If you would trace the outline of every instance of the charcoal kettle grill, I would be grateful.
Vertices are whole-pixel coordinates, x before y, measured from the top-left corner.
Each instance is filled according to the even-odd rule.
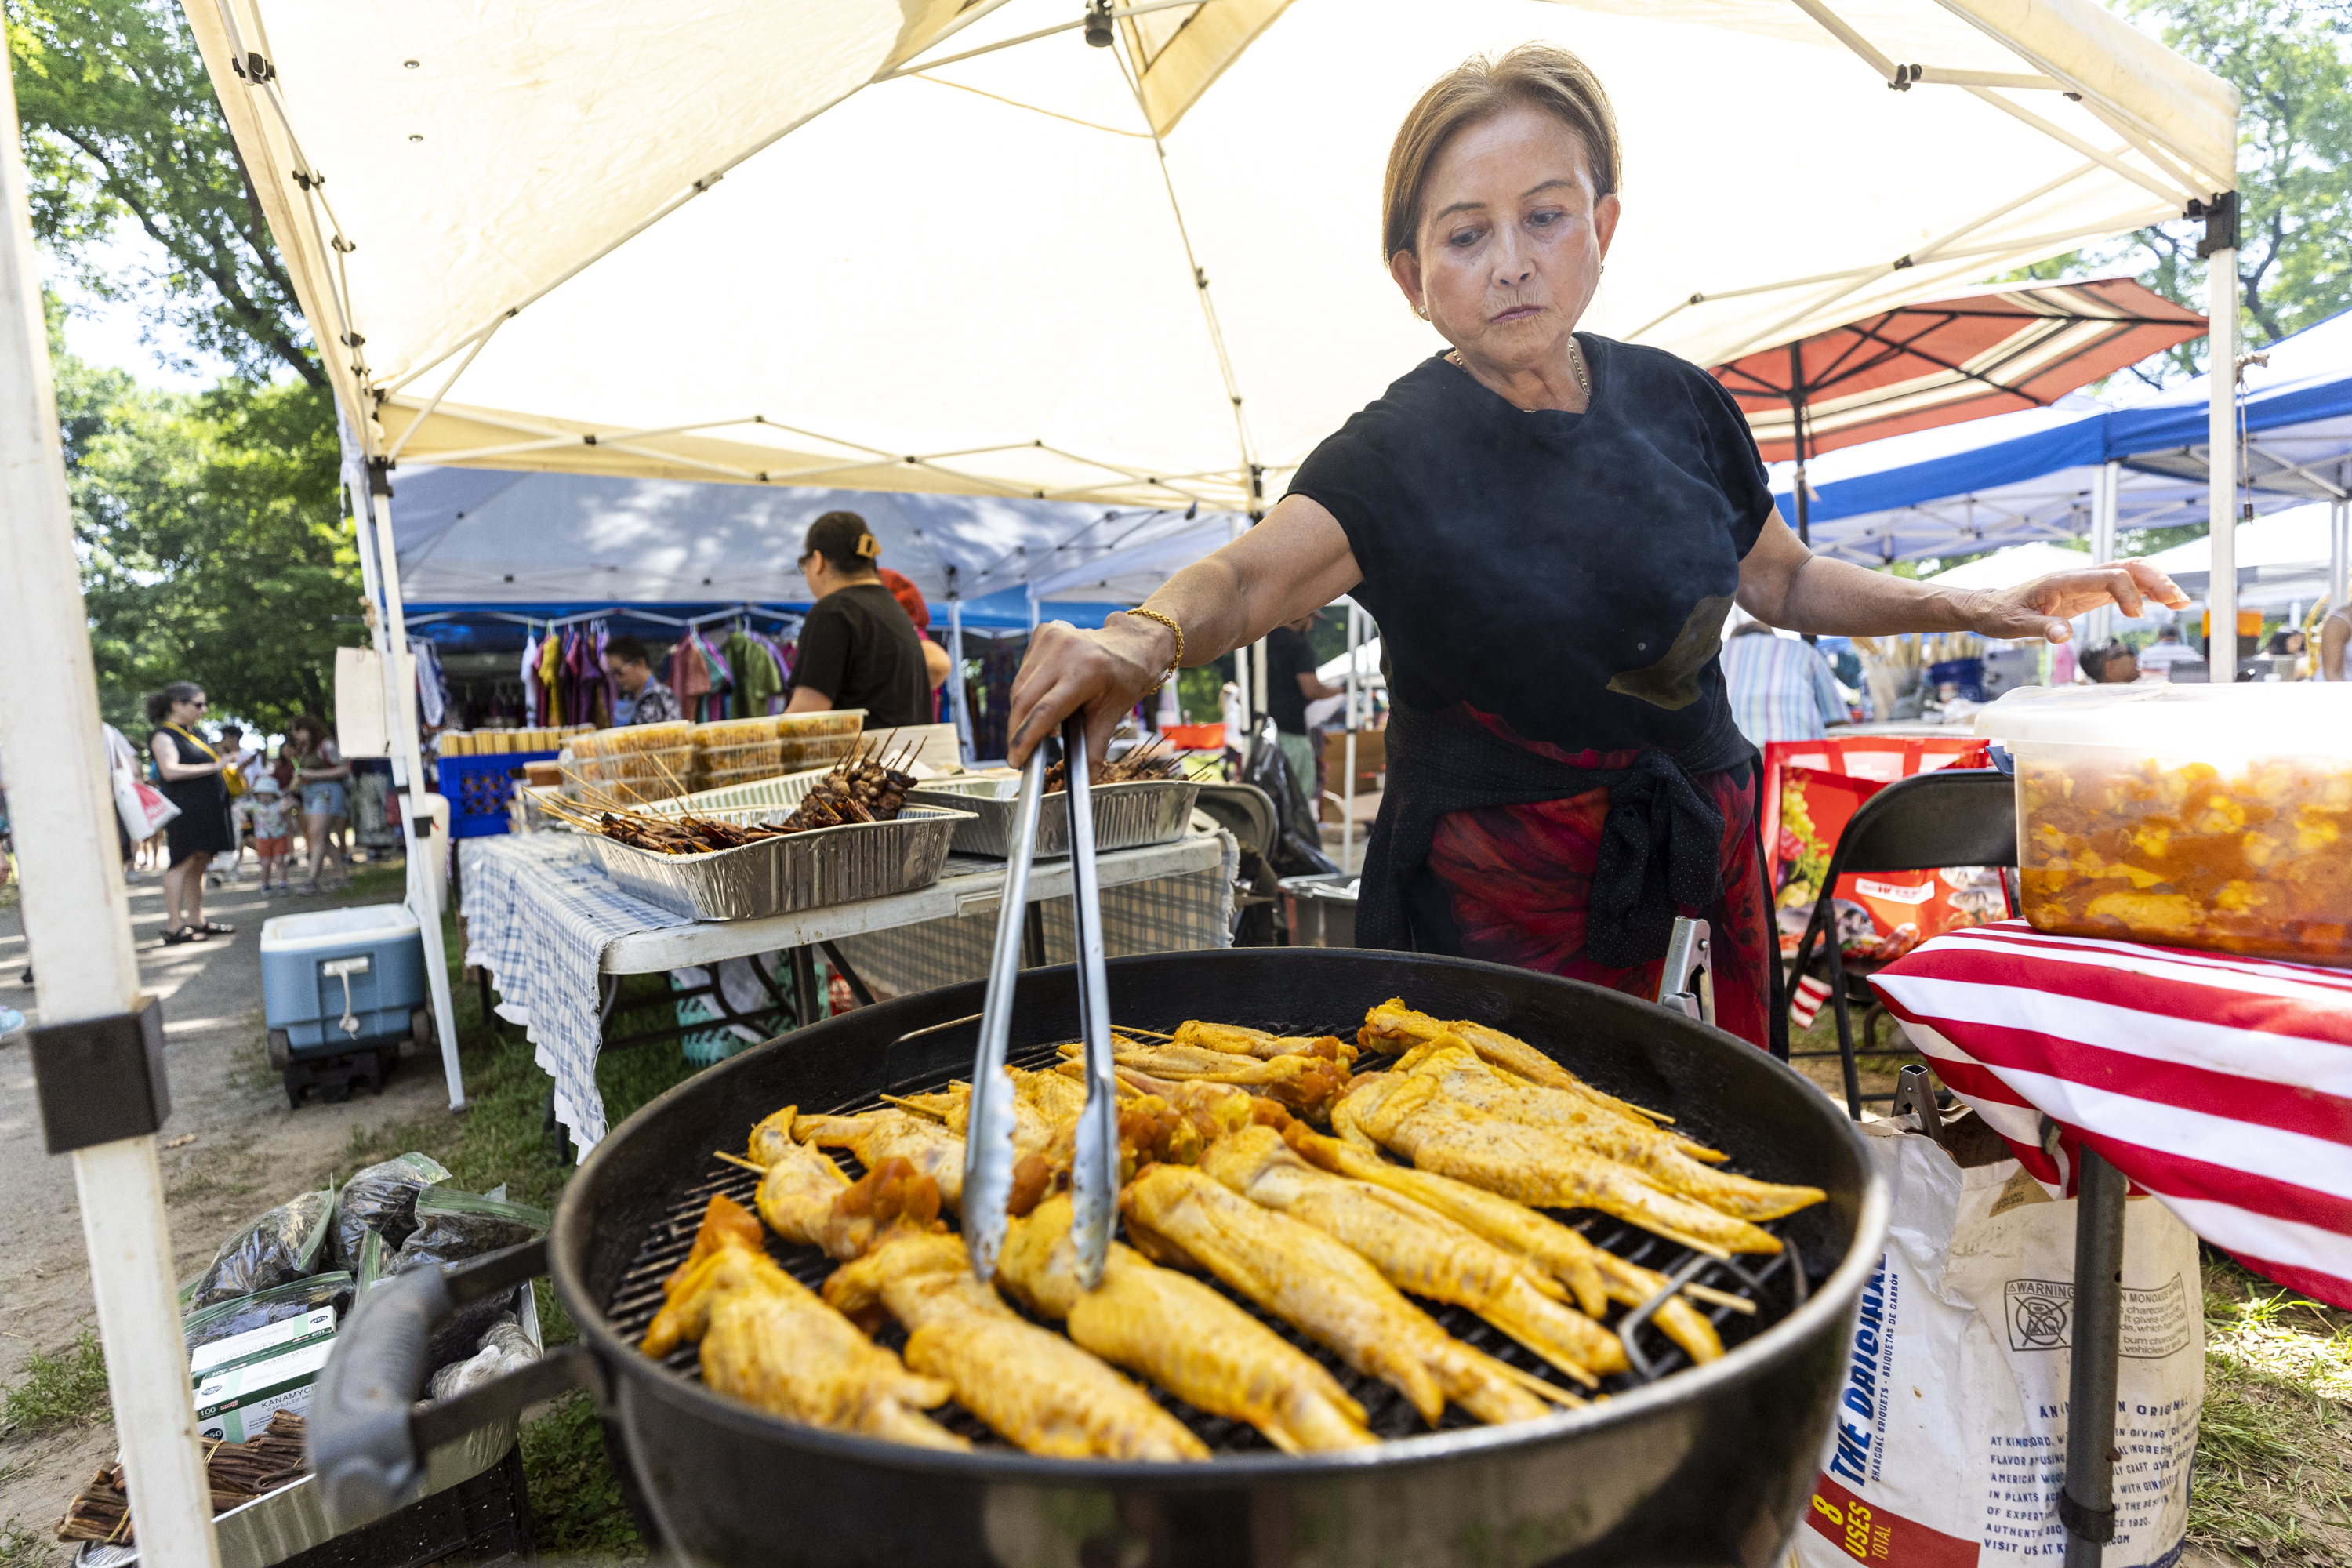
[[[859,1009],[732,1058],[649,1103],[596,1145],[561,1199],[548,1239],[467,1264],[399,1276],[359,1302],[320,1380],[310,1413],[312,1459],[331,1519],[349,1529],[404,1504],[436,1445],[578,1384],[595,1398],[613,1459],[646,1537],[683,1563],[857,1568],[1579,1568],[1641,1564],[1777,1568],[1813,1484],[1859,1293],[1879,1258],[1889,1199],[1843,1110],[1780,1062],[1682,1011],[1587,984],[1470,961],[1348,950],[1263,948],[1102,960],[1081,942],[1079,964],[951,987]],[[1590,1406],[1507,1426],[1480,1426],[1454,1409],[1432,1431],[1394,1389],[1353,1372],[1279,1321],[1255,1315],[1322,1362],[1366,1408],[1377,1447],[1286,1457],[1253,1430],[1154,1392],[1213,1452],[1208,1461],[1161,1464],[1040,1458],[1013,1449],[951,1405],[933,1414],[975,1443],[969,1454],[923,1449],[798,1425],[704,1388],[693,1346],[656,1363],[636,1349],[715,1192],[750,1205],[758,1176],[716,1156],[744,1148],[751,1127],[780,1106],[851,1113],[973,1076],[974,1058],[1045,1068],[1104,997],[1118,1025],[1165,1032],[1196,1016],[1296,1033],[1351,1035],[1368,1009],[1394,996],[1436,1017],[1472,1019],[1519,1036],[1600,1088],[1664,1114],[1759,1179],[1819,1185],[1828,1200],[1776,1224],[1780,1254],[1721,1261],[1600,1215],[1564,1215],[1593,1241],[1704,1296],[1728,1353],[1696,1367],[1648,1321],[1664,1294],[1612,1319],[1631,1363]],[[581,1336],[530,1367],[437,1405],[416,1407],[433,1323],[546,1271]],[[1555,1375],[1539,1359],[1463,1309],[1420,1302],[1451,1333],[1538,1377]],[[778,1262],[814,1288],[834,1267],[822,1252],[769,1240]],[[1008,882],[1005,927],[1017,930],[1020,890]]]

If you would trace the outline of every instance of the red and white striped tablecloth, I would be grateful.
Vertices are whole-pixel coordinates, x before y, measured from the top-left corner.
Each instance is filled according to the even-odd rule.
[[[1973,1105],[2035,1176],[2054,1190],[2070,1190],[2075,1147],[2082,1138],[2142,1190],[2164,1201],[2194,1232],[2270,1279],[2336,1306],[2352,1308],[2352,972],[2121,942],[2052,936],[2014,920],[1933,938],[1872,978],[1872,984],[1946,1084]],[[2061,1126],[2060,1162],[2041,1148],[2039,1112]]]

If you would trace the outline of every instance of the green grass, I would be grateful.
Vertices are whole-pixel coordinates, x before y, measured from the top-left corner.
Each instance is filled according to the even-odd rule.
[[[18,1563],[28,1564],[44,1560],[49,1553],[50,1543],[41,1533],[23,1528],[18,1518],[11,1517],[0,1528],[0,1568],[12,1568]]]
[[[341,1174],[411,1149],[431,1154],[451,1169],[454,1186],[480,1193],[504,1183],[510,1199],[552,1208],[576,1166],[559,1159],[543,1121],[550,1082],[520,1030],[483,1018],[477,987],[463,983],[453,920],[446,936],[458,1038],[469,1108],[460,1116],[443,1111],[366,1131],[354,1127]],[[642,1562],[645,1550],[622,1500],[592,1405],[580,1395],[522,1429],[521,1447],[539,1545],[591,1561]],[[598,1065],[597,1079],[612,1125],[698,1069],[686,1063],[674,1041],[604,1054]],[[614,1032],[623,1035],[669,1026],[676,1020],[666,975],[626,977]],[[551,1346],[576,1339],[575,1327],[544,1279],[537,1285],[537,1302],[546,1340]],[[396,868],[362,868],[353,879],[352,900],[362,902],[399,897]]]
[[[2352,1317],[2261,1280],[2232,1263],[2216,1259],[2206,1266],[2207,1388],[2190,1499],[2189,1538],[2193,1543],[2250,1568],[2319,1568],[2352,1561]]]
[[[0,1430],[14,1438],[107,1418],[110,1407],[104,1353],[96,1331],[85,1327],[68,1349],[58,1353],[35,1353],[26,1363],[22,1378],[0,1397]]]

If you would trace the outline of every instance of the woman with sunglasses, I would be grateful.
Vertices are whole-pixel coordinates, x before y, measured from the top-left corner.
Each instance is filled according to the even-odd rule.
[[[194,730],[204,719],[209,703],[204,690],[192,682],[173,682],[146,700],[146,713],[155,727],[148,741],[163,795],[180,808],[167,826],[168,857],[163,880],[167,919],[163,943],[177,945],[234,931],[232,926],[205,921],[202,907],[205,868],[214,855],[235,849],[236,843],[225,773],[230,761]]]

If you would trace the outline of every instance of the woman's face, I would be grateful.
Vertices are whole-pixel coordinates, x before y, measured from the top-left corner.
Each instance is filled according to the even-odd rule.
[[[1391,258],[1391,273],[1407,297],[1455,348],[1497,370],[1511,372],[1564,358],[1567,338],[1593,296],[1621,210],[1614,194],[1598,198],[1583,139],[1556,116],[1534,108],[1514,107],[1457,133],[1439,155],[1427,184],[1415,249]]]
[[[208,700],[204,692],[198,691],[192,698],[171,704],[170,721],[184,728],[202,721],[208,709]]]

